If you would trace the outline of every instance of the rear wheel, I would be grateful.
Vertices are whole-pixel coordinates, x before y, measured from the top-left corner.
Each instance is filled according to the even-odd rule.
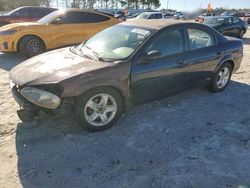
[[[224,90],[228,84],[230,80],[232,73],[232,67],[230,63],[224,63],[215,74],[214,78],[210,86],[210,89],[214,92],[220,92]]]
[[[28,36],[21,39],[19,47],[19,51],[24,55],[27,57],[32,57],[42,53],[45,51],[45,46],[42,40],[37,37],[33,36]]]
[[[94,131],[99,131],[107,129],[113,126],[114,124],[118,119],[122,113],[124,108],[123,101],[119,92],[114,89],[104,87],[91,90],[76,100],[76,111],[77,115],[80,120],[81,125],[89,130]]]

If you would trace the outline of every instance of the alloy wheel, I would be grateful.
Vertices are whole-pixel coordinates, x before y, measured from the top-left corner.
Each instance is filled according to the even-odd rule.
[[[230,71],[228,67],[223,67],[220,71],[217,78],[216,84],[219,89],[220,89],[224,88],[227,84],[230,78]]]
[[[28,51],[31,57],[39,54],[42,52],[42,47],[43,49],[41,42],[39,40],[35,39],[32,39],[28,41],[27,46]]]
[[[103,126],[111,122],[114,118],[116,114],[117,110],[117,104],[115,100],[111,95],[102,93],[103,94],[98,94],[89,99],[84,108],[84,114],[86,121],[90,124],[94,126],[99,126],[97,127]]]

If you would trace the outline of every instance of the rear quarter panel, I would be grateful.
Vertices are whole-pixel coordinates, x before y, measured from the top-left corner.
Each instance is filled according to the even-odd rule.
[[[236,72],[240,67],[243,57],[243,44],[242,40],[230,37],[227,37],[227,40],[219,45],[223,53],[223,55],[220,61],[215,70],[216,72],[220,66],[225,62],[231,61],[232,63],[233,61],[234,67],[233,72]]]

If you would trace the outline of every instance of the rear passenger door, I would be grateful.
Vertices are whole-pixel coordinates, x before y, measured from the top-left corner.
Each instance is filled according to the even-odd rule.
[[[217,41],[213,34],[206,30],[198,26],[189,27],[187,26],[185,30],[185,31],[186,44],[187,50],[184,56],[185,63],[187,63],[189,67],[188,79],[190,85],[197,84],[205,83],[205,82],[210,80],[212,76],[216,66],[218,63],[221,56],[221,52],[217,46]]]

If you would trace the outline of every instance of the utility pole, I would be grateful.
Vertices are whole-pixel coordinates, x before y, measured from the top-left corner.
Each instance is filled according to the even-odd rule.
[[[169,9],[169,0],[167,0],[167,9]]]

